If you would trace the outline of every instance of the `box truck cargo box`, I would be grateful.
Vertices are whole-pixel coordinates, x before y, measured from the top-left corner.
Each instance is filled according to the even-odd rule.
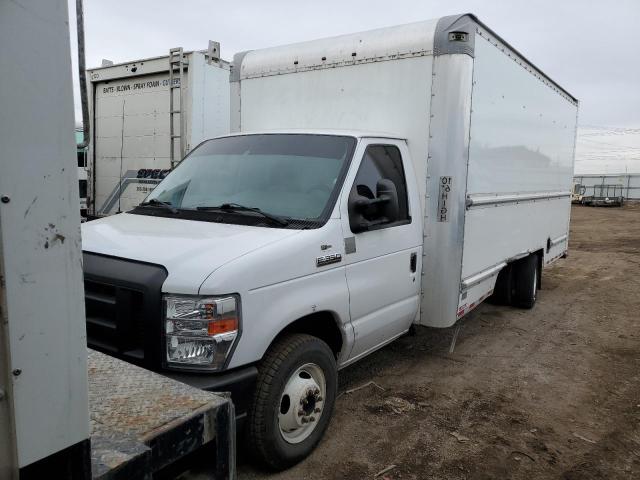
[[[128,210],[142,201],[187,152],[204,140],[229,132],[229,64],[219,58],[219,45],[212,41],[208,51],[183,52],[181,48],[171,50],[168,56],[145,59],[115,65],[111,64],[87,71],[91,129],[91,137],[88,163],[90,212],[98,217]]]
[[[457,16],[347,36],[243,53],[234,58],[232,107],[234,131],[262,131],[272,129],[355,129],[392,133],[392,138],[404,139],[416,175],[412,179],[419,191],[420,210],[415,210],[423,224],[421,311],[416,320],[424,325],[448,327],[492,292],[497,275],[507,263],[539,251],[545,264],[562,255],[567,247],[578,101],[472,16]],[[343,259],[348,265],[361,259],[356,251]]]
[[[231,389],[238,412],[245,412],[251,450],[264,462],[277,469],[293,465],[313,449],[327,427],[336,395],[337,371],[406,333],[415,324],[449,328],[486,298],[528,309],[535,304],[543,268],[566,253],[578,101],[472,15],[462,15],[326,39],[236,54],[231,72],[231,127],[236,133],[202,143],[135,210],[83,226],[87,287],[88,335],[90,345],[149,365],[204,389]],[[94,314],[100,292],[141,291],[144,316],[124,301],[115,335]],[[103,302],[121,304],[117,292]]]

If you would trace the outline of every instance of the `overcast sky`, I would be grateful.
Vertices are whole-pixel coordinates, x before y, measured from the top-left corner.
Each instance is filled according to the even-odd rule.
[[[588,132],[586,144],[580,134],[577,170],[640,171],[640,0],[494,0],[490,1],[468,0],[325,0],[319,1],[293,0],[217,0],[85,0],[86,60],[88,68],[98,66],[103,58],[121,62],[166,54],[170,48],[180,46],[187,50],[205,49],[210,39],[220,41],[222,57],[230,61],[236,52],[413,22],[452,14],[470,12],[475,14],[535,64],[580,100],[579,124]],[[75,0],[70,0],[72,55],[75,63]],[[600,158],[601,150],[608,154],[606,161]]]

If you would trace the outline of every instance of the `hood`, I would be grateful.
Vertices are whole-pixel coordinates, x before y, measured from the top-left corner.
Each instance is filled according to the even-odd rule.
[[[224,264],[267,245],[298,233],[298,230],[259,227],[177,219],[124,213],[82,224],[82,237],[83,251],[130,259],[164,266],[169,273],[163,288],[164,292],[196,294],[204,280],[213,272]]]

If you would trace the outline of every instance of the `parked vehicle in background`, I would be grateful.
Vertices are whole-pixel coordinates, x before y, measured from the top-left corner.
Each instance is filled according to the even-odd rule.
[[[618,185],[622,187],[621,196],[626,200],[636,201],[640,200],[640,173],[622,173],[620,174],[578,174],[574,175],[574,182],[582,185],[587,190],[593,192],[592,187],[598,187],[602,185]]]
[[[578,101],[472,15],[460,15],[344,36],[242,53],[235,56],[231,77],[231,135],[202,142],[140,204],[128,212],[83,225],[83,237],[88,343],[96,348],[208,390],[229,390],[245,424],[250,451],[266,465],[279,470],[300,461],[316,446],[328,426],[337,393],[337,372],[404,334],[414,325],[448,328],[490,296],[506,304],[530,309],[536,301],[543,268],[567,253],[577,108]]]
[[[624,202],[623,192],[624,188],[621,184],[601,184],[588,187],[584,187],[584,193],[580,201],[581,205],[594,206],[622,206]]]
[[[87,188],[88,184],[87,165],[87,147],[82,148],[77,147],[77,168],[79,191],[79,196],[81,221],[86,221],[88,213],[87,206]],[[83,145],[84,137],[82,128],[76,126],[75,135],[77,145]]]
[[[573,183],[571,199],[572,204],[581,204],[584,195],[587,188],[583,185],[574,181]]]
[[[91,139],[88,155],[89,184],[88,192],[89,214],[98,217],[129,210],[141,202],[166,175],[191,149],[202,141],[229,132],[229,64],[220,58],[218,42],[210,42],[208,50],[202,51],[184,52],[182,48],[171,49],[168,56],[144,59],[118,64],[107,62],[101,67],[87,70]]]

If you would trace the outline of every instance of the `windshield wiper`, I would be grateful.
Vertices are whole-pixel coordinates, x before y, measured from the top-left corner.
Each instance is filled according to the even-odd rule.
[[[138,205],[141,206],[145,207],[150,206],[159,207],[168,209],[172,213],[177,214],[178,210],[169,202],[160,201],[156,199],[152,199],[147,202],[143,202]]]
[[[273,214],[267,213],[256,207],[248,207],[240,204],[234,203],[225,203],[218,206],[200,206],[196,207],[197,210],[202,211],[220,210],[237,211],[248,211],[257,213],[263,217],[272,221],[282,226],[286,226],[289,224],[288,220]]]

